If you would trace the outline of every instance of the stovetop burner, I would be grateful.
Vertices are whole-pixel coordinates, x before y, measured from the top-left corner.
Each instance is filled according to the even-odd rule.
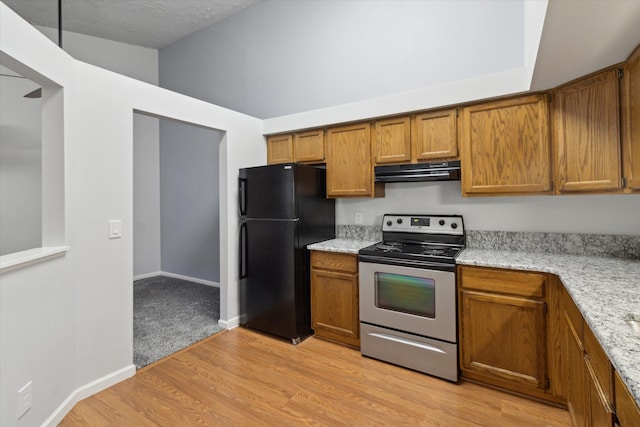
[[[464,248],[465,238],[462,217],[456,216],[400,215],[386,214],[383,218],[383,241],[363,249],[359,251],[360,256],[371,256],[389,259],[411,260],[417,262],[433,262],[451,264],[455,264],[455,258]]]

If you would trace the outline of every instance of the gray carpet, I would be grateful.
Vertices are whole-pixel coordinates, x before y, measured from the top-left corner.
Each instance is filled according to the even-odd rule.
[[[164,276],[151,277],[134,281],[134,364],[140,368],[175,352],[222,330],[218,325],[220,300],[218,288]]]

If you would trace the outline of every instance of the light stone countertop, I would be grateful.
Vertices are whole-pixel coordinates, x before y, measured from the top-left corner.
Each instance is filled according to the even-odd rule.
[[[640,336],[635,334],[624,318],[633,315],[640,315],[640,260],[593,256],[509,251],[477,249],[465,249],[457,258],[458,264],[555,273],[561,280],[625,384],[640,406]]]
[[[314,250],[345,253],[354,254],[358,254],[359,250],[378,242],[376,241],[360,240],[339,238],[338,239],[334,239],[312,244],[306,247],[310,250]]]

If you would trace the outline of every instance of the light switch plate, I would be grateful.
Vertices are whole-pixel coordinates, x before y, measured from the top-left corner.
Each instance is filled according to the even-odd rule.
[[[122,221],[120,220],[110,220],[109,222],[108,220],[109,228],[109,239],[114,239],[121,238],[122,236]]]
[[[360,225],[363,224],[363,213],[361,212],[355,212],[354,217],[354,221],[356,225]]]

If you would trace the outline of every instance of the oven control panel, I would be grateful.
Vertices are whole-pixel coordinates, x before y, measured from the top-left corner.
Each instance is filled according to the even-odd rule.
[[[441,234],[460,235],[464,234],[464,229],[462,216],[448,215],[416,215],[394,214],[385,214],[383,217],[382,232],[401,232],[418,233]]]

